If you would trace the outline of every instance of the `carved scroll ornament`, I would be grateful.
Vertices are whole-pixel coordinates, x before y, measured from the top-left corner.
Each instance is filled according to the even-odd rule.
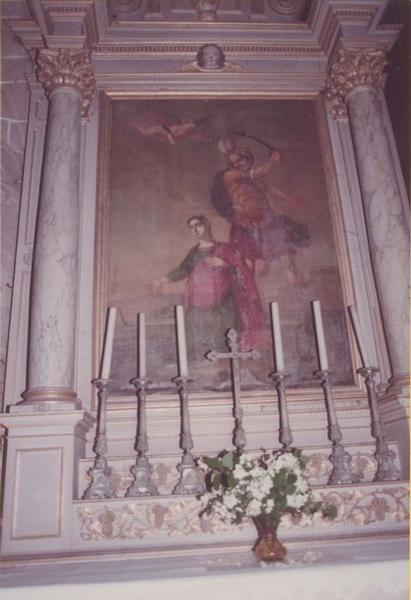
[[[324,88],[325,95],[331,104],[331,112],[334,117],[343,117],[347,115],[346,98],[349,93],[357,87],[362,86],[377,88],[382,85],[384,69],[388,63],[386,53],[382,50],[368,50],[366,49],[358,51],[342,49],[338,51],[338,59],[332,66]]]
[[[82,98],[82,116],[87,116],[89,107],[92,100],[95,89],[95,82],[90,54],[90,51],[74,51],[63,49],[57,50],[41,50],[37,56],[38,69],[37,73],[39,82],[43,84],[47,96],[49,97],[54,90],[60,87],[69,87],[73,88],[79,92]]]

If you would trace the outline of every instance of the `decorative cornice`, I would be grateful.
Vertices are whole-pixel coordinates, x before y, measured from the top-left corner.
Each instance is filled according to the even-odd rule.
[[[38,67],[37,73],[39,82],[43,85],[47,96],[49,97],[55,89],[62,87],[70,87],[78,91],[82,98],[82,116],[87,116],[90,103],[91,103],[95,89],[95,82],[91,60],[90,51],[74,51],[63,49],[57,50],[43,50],[39,51],[37,59]]]
[[[120,43],[102,43],[97,45],[93,49],[93,55],[102,55],[106,56],[125,55],[129,56],[143,54],[167,54],[180,53],[184,54],[191,53],[197,53],[200,44],[188,43],[175,44],[171,43],[166,44],[162,43],[150,44]],[[220,46],[224,52],[243,54],[267,55],[271,54],[280,55],[306,55],[322,57],[321,49],[316,43],[302,45],[285,43],[269,44],[241,43],[243,44],[221,44]]]
[[[384,79],[383,75],[384,69],[388,63],[386,54],[382,49],[370,50],[366,49],[357,51],[341,49],[338,52],[338,59],[332,66],[324,88],[325,95],[331,104],[331,112],[334,117],[343,117],[347,116],[346,98],[349,93],[359,86],[364,86],[371,87],[375,89],[381,86]]]

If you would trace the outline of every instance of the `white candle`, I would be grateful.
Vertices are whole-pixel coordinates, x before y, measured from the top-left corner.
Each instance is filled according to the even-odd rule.
[[[184,316],[183,307],[180,305],[176,307],[177,336],[178,361],[179,365],[179,373],[180,377],[185,377],[188,375],[187,356],[186,344]]]
[[[314,314],[315,329],[316,333],[318,351],[319,357],[320,369],[324,371],[328,371],[329,369],[324,333],[321,311],[320,301],[316,300],[312,302]]]
[[[284,362],[281,331],[280,325],[279,312],[278,304],[275,301],[270,304],[272,320],[272,326],[274,345],[274,350],[276,370],[278,372],[284,371]]]
[[[117,307],[109,307],[108,312],[107,323],[106,328],[102,362],[101,364],[100,379],[108,379],[110,375],[112,355],[113,350],[114,334],[117,311]]]
[[[146,338],[145,315],[142,313],[138,313],[138,375],[140,379],[145,378],[146,374]]]
[[[352,325],[361,357],[362,362],[364,367],[370,366],[371,364],[368,356],[366,350],[364,339],[357,312],[354,306],[349,306],[348,309],[351,319]]]

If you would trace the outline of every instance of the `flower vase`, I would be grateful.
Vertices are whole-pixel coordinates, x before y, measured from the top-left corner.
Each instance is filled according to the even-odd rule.
[[[277,534],[278,522],[274,522],[264,518],[256,517],[253,520],[256,526],[258,533],[258,538],[254,547],[253,550],[257,558],[261,561],[268,562],[283,561],[286,555],[287,551],[283,544],[278,539]]]

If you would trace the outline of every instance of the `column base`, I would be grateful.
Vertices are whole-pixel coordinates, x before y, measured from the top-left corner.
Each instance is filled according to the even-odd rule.
[[[77,485],[79,459],[85,456],[88,432],[94,425],[95,421],[92,415],[84,411],[73,410],[43,414],[34,413],[16,414],[0,414],[0,424],[6,429],[7,453],[4,472],[4,487],[3,526],[1,542],[1,552],[13,554],[27,554],[45,551],[62,551],[69,548],[72,534],[72,500],[80,495]]]
[[[81,408],[81,402],[74,391],[63,388],[44,388],[40,389],[27,390],[22,394],[23,400],[17,404],[8,406],[8,412],[12,413],[31,412],[50,412],[74,410]]]

